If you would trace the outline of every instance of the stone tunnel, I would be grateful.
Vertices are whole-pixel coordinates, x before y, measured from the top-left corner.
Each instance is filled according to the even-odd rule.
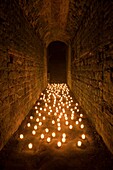
[[[91,127],[93,127],[101,138],[110,153],[113,154],[113,1],[111,0],[67,0],[1,0],[0,3],[0,150],[2,151],[10,139],[16,132],[36,102],[39,98],[41,93],[45,90],[48,84],[57,83],[66,83],[75,98],[86,114],[86,115],[91,123]]]

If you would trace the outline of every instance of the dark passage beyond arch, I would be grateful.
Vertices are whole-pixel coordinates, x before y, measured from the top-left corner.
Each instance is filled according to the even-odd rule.
[[[59,41],[55,41],[51,43],[50,43],[47,50],[48,66],[48,78],[50,83],[66,83],[66,66],[67,50],[67,45],[64,43]]]

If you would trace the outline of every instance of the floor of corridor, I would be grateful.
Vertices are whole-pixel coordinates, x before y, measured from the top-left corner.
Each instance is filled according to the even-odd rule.
[[[113,156],[108,150],[104,144],[101,138],[92,126],[85,113],[76,100],[73,95],[69,90],[66,84],[48,84],[48,85],[44,92],[40,96],[35,105],[22,123],[18,130],[9,141],[0,153],[0,169],[7,170],[69,170],[84,170],[82,169],[91,170],[113,170]]]

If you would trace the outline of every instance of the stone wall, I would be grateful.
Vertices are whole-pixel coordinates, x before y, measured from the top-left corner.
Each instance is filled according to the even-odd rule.
[[[99,134],[101,135],[105,143],[113,154],[113,1],[109,0],[108,1],[102,0],[93,0],[95,1],[87,0],[87,10],[77,32],[76,33],[74,39],[72,43],[72,64],[71,62],[72,68],[71,72],[72,74],[72,89],[76,97],[85,110]]]
[[[38,37],[36,37],[35,33],[25,18],[23,13],[14,0],[2,0],[0,4],[0,62],[0,150],[11,136],[17,129],[26,115],[34,104],[39,96],[41,91],[45,88],[47,82],[46,79],[44,80],[45,75],[44,62],[44,54],[43,50],[42,43]]]

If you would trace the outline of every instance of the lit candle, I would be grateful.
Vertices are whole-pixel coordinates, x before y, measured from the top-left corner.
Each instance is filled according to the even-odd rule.
[[[66,142],[66,138],[62,138],[62,142],[65,143]]]
[[[66,134],[64,132],[62,135],[63,138],[66,138]]]
[[[83,117],[83,114],[80,114],[80,117]]]
[[[39,118],[41,115],[41,113],[39,113]]]
[[[45,120],[46,119],[44,115],[42,119]]]
[[[30,127],[32,125],[29,123],[27,123],[27,127]]]
[[[61,129],[61,127],[56,128],[58,129],[59,132]]]
[[[70,124],[69,129],[72,129],[74,127],[71,125]]]
[[[24,135],[22,134],[20,134],[20,139],[23,139],[24,137]]]
[[[76,103],[76,106],[78,106],[78,103]]]
[[[34,131],[33,129],[32,134],[35,135],[36,133],[35,129]]]
[[[37,113],[40,111],[36,110],[36,114]]]
[[[62,146],[60,145],[62,145],[60,141],[58,143],[57,141],[57,146],[60,147]]]
[[[79,112],[79,109],[77,109],[77,112]]]
[[[37,130],[38,126],[36,125],[35,124],[34,129]]]
[[[55,137],[56,135],[54,131],[52,134],[52,137]]]
[[[60,118],[57,118],[57,122],[60,122]]]
[[[51,139],[49,136],[47,139],[48,144],[49,142],[50,144]]]
[[[41,139],[44,139],[44,134],[41,134]]]
[[[46,111],[46,108],[44,108],[44,111]]]
[[[49,113],[48,111],[48,115],[51,115],[50,111]]]
[[[84,128],[84,124],[82,124],[80,126],[82,130]]]
[[[37,105],[36,107],[35,105],[35,109],[38,109]]]
[[[67,121],[64,123],[67,125],[70,123]]]
[[[80,124],[78,123],[80,122],[76,121],[76,125]]]
[[[79,141],[77,143],[78,147],[81,147],[82,143],[83,142]]]
[[[33,148],[33,144],[31,143],[29,143],[28,146],[29,149],[32,149]]]
[[[39,109],[42,110],[42,108]]]
[[[48,133],[49,131],[48,127],[47,129],[46,127],[45,132]]]
[[[37,105],[40,105],[40,102],[38,102]]]
[[[31,121],[33,118],[33,116],[30,116]]]
[[[74,116],[71,116],[71,120],[74,120]]]
[[[82,120],[82,118],[79,118],[79,122],[83,121]]]
[[[81,137],[83,139],[87,138],[86,137],[85,134],[82,134]]]
[[[55,111],[54,116],[57,116],[57,113]]]
[[[52,120],[52,124],[55,124],[55,122],[56,121]]]
[[[60,126],[60,123],[57,123],[57,126]]]
[[[65,117],[65,120],[68,120],[68,117]]]
[[[42,122],[39,122],[39,126],[43,125],[42,124]]]

